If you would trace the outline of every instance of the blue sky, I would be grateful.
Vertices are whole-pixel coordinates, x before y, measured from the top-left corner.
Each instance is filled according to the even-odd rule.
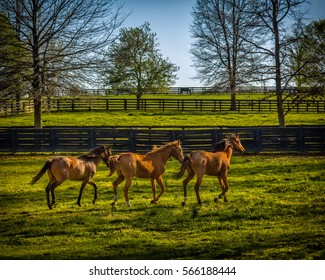
[[[192,22],[191,10],[197,0],[124,0],[124,13],[131,13],[124,23],[124,27],[134,27],[142,25],[145,21],[150,22],[151,30],[157,34],[157,38],[159,43],[159,47],[164,57],[169,57],[170,61],[179,66],[178,79],[175,86],[201,86],[200,82],[192,78],[195,76],[195,70],[192,66],[192,61],[190,51],[191,42],[192,42],[190,30],[190,26]],[[318,20],[325,17],[325,0],[307,0],[311,3],[310,8],[310,15],[311,20]]]

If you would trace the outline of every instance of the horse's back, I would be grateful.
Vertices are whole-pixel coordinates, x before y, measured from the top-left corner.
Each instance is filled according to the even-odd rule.
[[[90,178],[95,174],[96,170],[96,166],[91,162],[87,162],[81,159],[70,157],[59,156],[52,159],[51,171],[54,176],[59,179],[66,180],[64,179],[77,180],[81,180],[87,177]]]
[[[157,166],[159,161],[154,159],[152,154],[147,154],[143,155],[130,152],[128,152],[120,155],[118,159],[118,163],[120,171],[122,172],[125,177],[130,177],[147,178],[154,177],[157,172],[159,176],[164,170],[164,166],[161,167]]]
[[[223,152],[210,152],[202,150],[197,150],[199,151],[193,151],[191,154],[191,158],[192,164],[196,173],[201,172],[207,175],[215,176],[220,174],[226,167],[227,169],[226,162],[226,158]]]

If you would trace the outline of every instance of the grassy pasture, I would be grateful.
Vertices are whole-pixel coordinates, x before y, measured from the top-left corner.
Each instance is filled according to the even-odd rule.
[[[78,112],[69,112],[43,113],[43,125],[46,126],[154,126],[238,126],[278,126],[278,120],[277,113],[254,113],[220,112],[174,112],[170,111],[166,112],[146,111],[90,111],[80,111]],[[325,121],[324,115],[315,113],[293,113],[287,114],[286,121],[286,125],[324,125]],[[12,116],[0,116],[0,126],[33,126],[33,114],[23,114]]]
[[[7,259],[325,259],[325,192],[324,188],[325,174],[325,156],[237,156],[233,155],[229,179],[230,189],[228,193],[229,203],[220,202],[214,204],[213,199],[221,191],[216,178],[205,176],[201,190],[203,206],[197,206],[193,188],[194,180],[188,186],[188,204],[182,208],[181,203],[183,199],[182,180],[177,180],[172,176],[179,170],[179,163],[173,160],[168,162],[164,179],[167,191],[156,205],[151,205],[151,188],[148,180],[135,179],[130,192],[132,208],[126,208],[121,185],[118,190],[119,200],[117,206],[112,208],[110,204],[113,199],[111,183],[117,176],[107,177],[108,171],[102,163],[95,177],[95,181],[99,188],[99,197],[96,205],[92,205],[93,191],[91,186],[86,187],[82,200],[82,207],[77,206],[76,202],[81,182],[66,182],[56,189],[57,204],[51,212],[46,205],[44,189],[47,183],[47,175],[31,187],[29,183],[43,165],[48,155],[0,156],[0,173],[3,174],[0,190],[0,259]]]

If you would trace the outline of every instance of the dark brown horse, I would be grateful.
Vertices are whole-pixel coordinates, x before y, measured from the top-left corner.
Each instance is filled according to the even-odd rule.
[[[134,177],[143,178],[150,178],[151,182],[153,197],[150,203],[156,203],[161,196],[165,191],[165,189],[162,176],[165,170],[166,161],[172,156],[180,162],[183,162],[183,155],[180,140],[172,142],[158,148],[154,147],[152,151],[143,155],[129,152],[127,153],[123,153],[117,156],[113,156],[110,161],[111,175],[116,171],[119,177],[113,182],[114,201],[111,205],[115,205],[117,201],[117,187],[125,180],[124,194],[127,207],[131,207],[128,196],[128,192]],[[161,190],[158,196],[156,198],[156,186],[155,181],[157,182]]]
[[[195,186],[195,190],[197,198],[198,203],[201,204],[201,201],[199,193],[199,188],[201,184],[204,175],[217,176],[222,190],[218,197],[213,200],[217,202],[218,198],[224,197],[224,201],[227,202],[226,193],[229,187],[227,180],[227,176],[230,166],[230,162],[233,150],[234,149],[242,152],[246,149],[241,145],[238,135],[232,135],[227,139],[219,143],[218,144],[213,152],[209,152],[201,150],[192,152],[184,157],[183,163],[179,172],[176,176],[179,178],[185,173],[185,170],[187,170],[188,174],[187,178],[183,181],[184,197],[184,201],[181,205],[185,206],[187,199],[186,189],[188,184],[193,178],[196,174],[197,178]]]
[[[43,176],[46,171],[48,172],[49,182],[46,188],[46,192],[47,202],[49,209],[52,209],[52,206],[55,202],[55,197],[54,192],[55,188],[62,184],[67,179],[71,180],[82,181],[82,185],[81,186],[77,203],[80,207],[80,204],[82,193],[87,183],[94,187],[94,198],[93,203],[94,205],[97,198],[97,188],[96,184],[92,180],[92,179],[96,172],[97,167],[102,159],[108,167],[109,160],[111,155],[111,146],[102,145],[89,152],[88,154],[82,155],[77,158],[71,157],[59,156],[48,160],[40,171],[33,179],[31,183],[33,184],[39,180]],[[49,194],[51,191],[52,202],[50,202]]]

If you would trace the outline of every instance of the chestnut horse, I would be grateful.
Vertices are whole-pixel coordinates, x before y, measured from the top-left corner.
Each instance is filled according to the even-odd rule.
[[[94,205],[97,198],[97,188],[96,184],[92,180],[92,179],[96,172],[97,167],[102,159],[105,162],[108,168],[108,164],[111,154],[111,146],[102,145],[89,152],[88,154],[82,155],[77,158],[71,157],[59,156],[48,160],[40,171],[33,179],[31,183],[32,184],[36,183],[44,174],[46,171],[48,172],[49,182],[46,188],[46,192],[47,202],[49,209],[52,209],[52,206],[55,202],[55,197],[54,192],[55,188],[62,184],[67,179],[71,180],[82,181],[82,185],[81,186],[77,203],[80,207],[80,204],[82,193],[87,183],[94,187],[94,198],[93,203]],[[52,202],[50,202],[49,194],[51,191]]]
[[[229,187],[227,180],[227,176],[230,166],[230,162],[233,150],[234,149],[242,152],[246,150],[242,145],[239,139],[239,135],[231,135],[228,139],[224,140],[218,144],[213,152],[209,152],[201,150],[197,151],[194,151],[189,154],[185,155],[183,163],[179,172],[176,177],[181,178],[187,169],[188,174],[186,179],[183,181],[184,197],[184,201],[181,205],[185,206],[187,199],[186,189],[188,184],[193,178],[196,174],[197,178],[195,186],[195,190],[197,198],[198,203],[201,204],[201,201],[199,193],[199,188],[201,184],[204,175],[217,176],[222,190],[218,197],[213,200],[217,202],[218,198],[224,197],[224,201],[227,202],[226,193]]]
[[[111,168],[110,177],[116,170],[118,177],[113,183],[114,198],[113,207],[117,201],[117,187],[125,180],[124,194],[127,207],[131,207],[128,196],[128,192],[134,177],[143,178],[150,178],[153,196],[151,203],[156,203],[161,196],[165,191],[165,189],[162,176],[165,170],[166,161],[171,157],[173,157],[181,163],[183,160],[183,154],[180,142],[179,140],[172,142],[158,148],[154,147],[152,151],[143,155],[129,152],[121,154],[117,156],[113,156],[110,161],[110,170]],[[156,186],[155,181],[157,182],[160,188],[160,193],[156,198]]]

